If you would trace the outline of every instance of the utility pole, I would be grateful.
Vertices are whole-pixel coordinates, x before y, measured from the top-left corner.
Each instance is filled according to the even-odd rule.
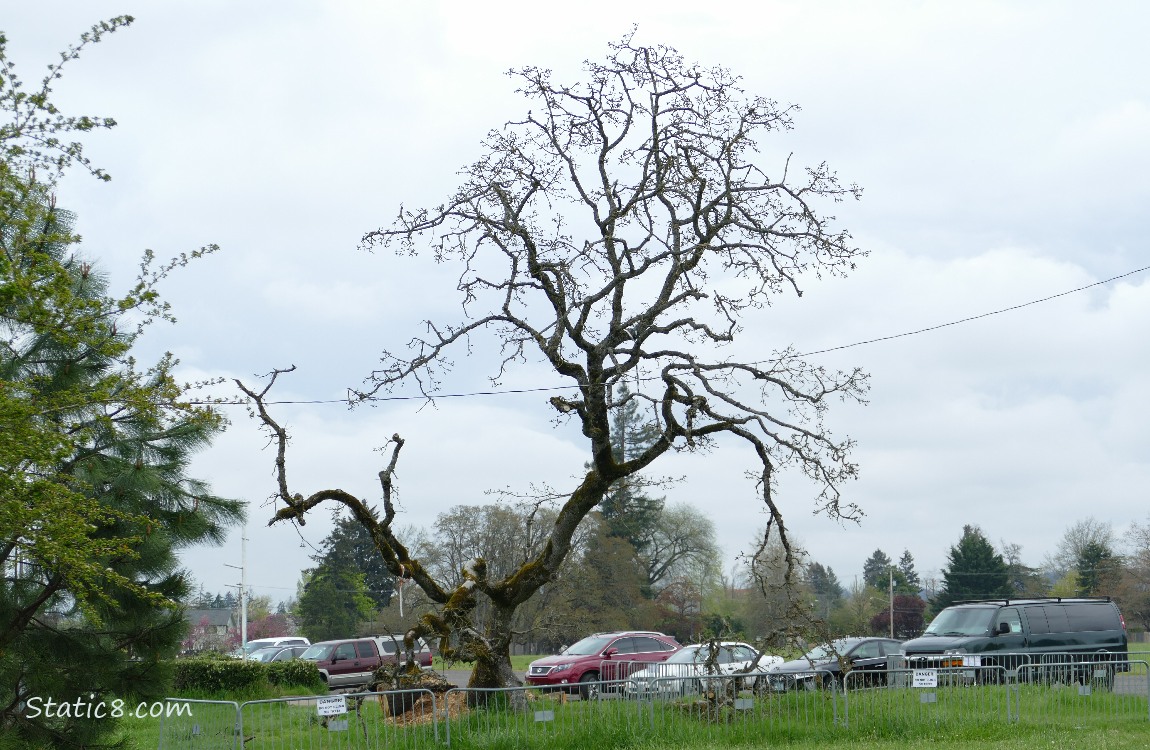
[[[893,580],[893,567],[888,569],[889,577],[889,611],[890,633],[890,637],[894,639],[894,603]]]
[[[243,526],[241,534],[241,565],[237,566],[225,564],[226,567],[237,568],[241,571],[241,580],[239,586],[239,596],[241,615],[241,650],[243,653],[241,658],[246,658],[247,630],[247,607],[246,584],[246,526]]]

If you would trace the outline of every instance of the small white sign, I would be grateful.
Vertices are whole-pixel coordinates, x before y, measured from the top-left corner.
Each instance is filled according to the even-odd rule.
[[[963,655],[963,667],[981,667],[981,656],[976,654],[972,655],[968,654],[969,655]]]
[[[345,718],[344,720],[333,720],[328,723],[328,732],[348,731],[348,722]]]
[[[938,686],[938,675],[937,670],[930,669],[924,670],[914,670],[912,684],[913,688],[934,688]]]
[[[553,710],[534,711],[534,722],[549,722],[554,721],[555,715]]]
[[[316,704],[317,714],[320,716],[336,716],[348,713],[345,697],[341,695],[339,696],[334,696],[318,698]]]

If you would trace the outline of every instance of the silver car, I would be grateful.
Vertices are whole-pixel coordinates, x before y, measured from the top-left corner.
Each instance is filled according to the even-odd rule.
[[[651,665],[630,675],[624,688],[626,697],[670,697],[702,692],[713,678],[746,672],[749,676],[737,680],[739,688],[749,687],[772,667],[783,662],[780,656],[760,654],[755,648],[744,642],[724,641],[715,643],[717,653],[712,651],[712,643],[702,643],[685,646],[663,662]],[[724,684],[736,681],[733,679],[713,680]]]

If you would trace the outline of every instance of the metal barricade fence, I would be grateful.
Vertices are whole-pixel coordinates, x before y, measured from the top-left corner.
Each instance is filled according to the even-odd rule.
[[[911,668],[889,668],[879,671],[858,670],[847,673],[844,680],[844,707],[842,725],[853,730],[895,732],[902,730],[938,728],[973,724],[1006,723],[1017,720],[1017,704],[1008,670],[1003,665],[981,667]]]
[[[172,698],[168,698],[165,702],[165,711],[160,718],[158,746],[160,750],[190,749],[195,750],[233,750],[239,747],[240,723],[240,711],[238,702]],[[187,711],[181,710],[184,705],[189,706]]]
[[[454,688],[439,696],[425,689],[283,698],[242,703],[171,698],[169,704],[187,704],[187,711],[167,711],[158,724],[160,750],[261,750],[267,748],[431,748],[442,744],[459,746],[539,747],[558,736],[590,746],[627,738],[689,744],[696,741],[730,743],[784,741],[855,734],[928,737],[936,731],[974,724],[1032,723],[1036,725],[1110,726],[1150,722],[1150,659],[1129,660],[1096,653],[1039,657],[1014,669],[972,661],[972,666],[918,669],[891,666],[884,670],[848,672],[843,680],[764,672],[724,675],[667,675],[667,669],[557,688]],[[588,698],[580,698],[579,687],[589,687]]]
[[[684,742],[760,743],[773,740],[784,741],[795,737],[814,738],[835,733],[842,705],[842,694],[835,684],[817,685],[811,681],[776,676],[772,679],[767,673],[754,672],[745,674],[676,676],[657,679],[649,684],[645,690],[632,695],[650,716],[649,726],[644,722],[651,735],[661,741]]]
[[[280,698],[245,702],[239,707],[244,750],[260,750],[264,748],[380,748],[428,748],[438,743],[438,725],[440,710],[433,692],[423,689]]]
[[[1066,655],[1018,667],[1016,687],[1022,720],[1045,723],[1073,724],[1079,726],[1093,722],[1111,726],[1123,722],[1150,722],[1150,673],[1147,660],[1096,660],[1097,654]],[[1085,660],[1073,661],[1074,655]]]
[[[585,682],[584,686],[593,688],[588,698],[582,699],[564,689],[528,687],[516,688],[454,688],[443,695],[447,706],[444,736],[447,745],[465,743],[502,747],[547,746],[546,738],[560,736],[567,738],[585,734],[590,738],[603,734],[635,736],[649,734],[649,716],[645,726],[642,708],[634,701],[622,700],[624,680]]]
[[[598,672],[598,681],[614,683],[628,679],[634,674],[641,672],[646,673],[651,673],[656,676],[662,676],[666,674],[666,670],[674,666],[661,661],[656,662],[636,661],[631,661],[616,659],[605,659],[600,661]]]

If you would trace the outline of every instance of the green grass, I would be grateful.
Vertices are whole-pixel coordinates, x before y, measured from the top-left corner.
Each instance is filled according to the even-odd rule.
[[[515,655],[511,657],[512,667],[516,673],[525,673],[529,665],[533,661],[546,655]],[[459,662],[446,662],[437,654],[433,659],[432,667],[437,671],[442,671],[446,669],[470,669],[471,665]]]
[[[1150,728],[1145,695],[1122,695],[1101,691],[1082,697],[1076,688],[1024,685],[1015,693],[1003,687],[939,687],[936,703],[922,703],[922,692],[911,689],[852,691],[848,708],[825,693],[800,691],[755,698],[749,711],[722,710],[715,716],[696,697],[652,704],[621,700],[563,701],[555,693],[536,693],[526,712],[513,710],[505,697],[451,720],[451,747],[467,750],[581,749],[589,747],[625,750],[717,750],[721,748],[787,747],[796,749],[929,747],[944,750],[1032,750],[1036,747],[1084,747],[1119,750],[1147,747]],[[448,727],[440,723],[437,744],[432,726],[397,727],[384,717],[377,700],[369,698],[348,719],[347,732],[334,735],[321,723],[312,702],[249,705],[244,709],[245,749],[292,747],[443,748]],[[193,706],[195,719],[167,720],[164,749],[228,746],[234,713],[224,706]],[[160,720],[134,720],[124,722],[136,750],[155,750],[160,737]],[[553,722],[536,722],[539,711],[553,711]],[[841,726],[846,714],[850,726]]]

